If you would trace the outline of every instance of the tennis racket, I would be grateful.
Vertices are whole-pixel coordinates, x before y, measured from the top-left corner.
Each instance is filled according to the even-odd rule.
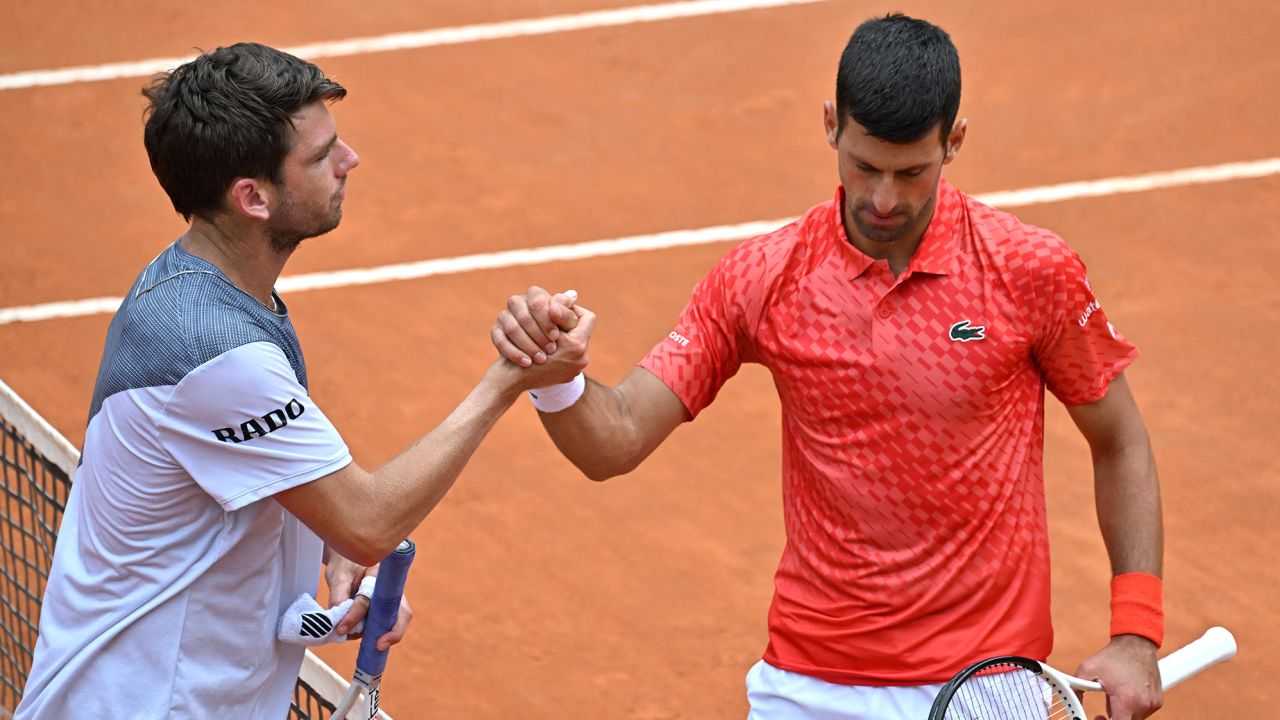
[[[378,575],[366,617],[353,679],[343,699],[331,716],[331,720],[343,720],[360,701],[358,720],[372,720],[378,716],[381,678],[385,668],[389,651],[379,651],[376,647],[376,640],[395,626],[408,571],[415,554],[415,543],[406,539],[380,563]]]
[[[927,720],[1089,720],[1076,691],[1100,692],[1104,689],[1099,683],[1074,677],[1035,660],[1016,656],[1003,656],[980,661],[964,669],[943,686],[932,707]],[[1160,660],[1158,664],[1163,688],[1167,690],[1215,664],[1229,660],[1236,654],[1236,643],[1231,633],[1222,627],[1212,627],[1201,637]]]

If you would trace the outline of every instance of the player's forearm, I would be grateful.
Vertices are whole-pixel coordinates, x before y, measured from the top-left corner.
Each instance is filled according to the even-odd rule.
[[[1145,431],[1112,448],[1100,448],[1094,451],[1095,497],[1098,520],[1111,563],[1113,575],[1131,572],[1141,572],[1159,576],[1162,572],[1163,539],[1162,514],[1158,478],[1154,459]]]
[[[572,406],[559,412],[539,414],[545,429],[561,453],[590,479],[599,481],[628,472],[636,467],[648,452],[642,452],[639,430],[624,395],[615,388],[610,388],[588,378],[583,396]]]
[[[522,369],[502,359],[490,366],[483,379],[441,424],[376,472],[366,472],[353,463],[324,477],[277,493],[275,498],[341,555],[368,566],[378,562],[412,531],[441,500],[490,429],[526,388],[563,382],[581,369],[581,361],[546,363],[536,370]]]
[[[285,507],[323,538],[332,551],[368,567],[378,562],[415,529],[446,494],[488,431],[519,395],[519,389],[501,379],[503,374],[495,371],[496,365],[440,425],[372,474],[353,464],[306,486],[283,491],[276,496]]]
[[[1125,376],[1121,373],[1111,381],[1104,396],[1091,403],[1067,407],[1068,411],[1089,444],[1094,467],[1096,512],[1111,563],[1113,575],[1135,572],[1159,575],[1162,569],[1163,537],[1159,487],[1155,464],[1147,431]]]
[[[445,420],[396,457],[372,473],[375,486],[374,501],[378,507],[376,513],[386,532],[385,540],[393,546],[409,534],[443,498],[492,427],[517,399],[520,391],[491,369],[484,378]]]

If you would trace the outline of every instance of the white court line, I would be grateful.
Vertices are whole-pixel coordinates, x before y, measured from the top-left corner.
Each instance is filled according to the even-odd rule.
[[[578,243],[547,246],[357,269],[280,277],[275,288],[283,293],[425,278],[433,276],[567,261],[742,239],[771,232],[797,218],[775,219]],[[1280,157],[1263,160],[1234,163],[1046,186],[977,195],[978,200],[997,207],[1007,208],[1192,185],[1265,177],[1280,174]],[[0,309],[0,324],[78,317],[115,312],[122,300],[117,296]]]
[[[306,59],[346,56],[528,36],[760,9],[820,3],[828,0],[694,0],[686,2],[637,6],[610,10],[398,33],[336,41],[315,43],[280,49]],[[195,56],[186,56],[48,70],[29,71],[0,75],[0,90],[143,77],[170,70]]]

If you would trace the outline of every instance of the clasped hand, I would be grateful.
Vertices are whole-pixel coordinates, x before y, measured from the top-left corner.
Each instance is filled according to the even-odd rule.
[[[595,324],[595,314],[577,304],[577,292],[572,290],[553,295],[539,286],[531,286],[524,294],[511,296],[491,329],[491,339],[500,356],[526,370],[524,381],[529,389],[569,381],[588,365],[588,343]]]

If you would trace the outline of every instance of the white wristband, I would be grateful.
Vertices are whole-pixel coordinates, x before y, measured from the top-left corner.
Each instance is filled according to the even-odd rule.
[[[529,394],[535,407],[540,411],[546,413],[552,413],[561,411],[573,405],[581,397],[585,390],[585,375],[581,372],[568,382],[530,390]]]

